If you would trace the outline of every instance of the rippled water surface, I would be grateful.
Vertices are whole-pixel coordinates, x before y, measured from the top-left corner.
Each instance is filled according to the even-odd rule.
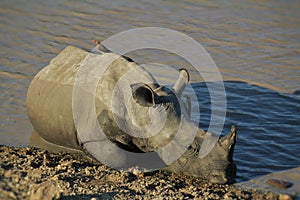
[[[29,139],[32,129],[26,115],[26,95],[27,89],[34,75],[62,50],[69,44],[86,49],[91,49],[94,45],[90,42],[94,39],[103,40],[116,33],[137,27],[154,26],[173,29],[186,34],[202,44],[216,63],[225,81],[227,100],[227,116],[224,132],[228,131],[231,124],[237,125],[239,132],[239,137],[234,157],[238,165],[238,181],[245,180],[267,173],[292,168],[300,165],[299,153],[300,135],[299,117],[300,107],[299,101],[300,79],[300,1],[235,1],[175,1],[66,1],[1,0],[0,5],[0,100],[0,138],[1,144],[16,145],[28,145]],[[196,82],[193,87],[200,93],[199,99],[201,110],[200,126],[206,128],[209,121],[209,97],[205,85],[198,76],[192,75],[192,81]],[[145,51],[137,55],[142,57],[144,62],[155,62],[178,66],[185,65],[179,58],[168,56],[160,52]],[[171,74],[165,73],[159,73],[162,77],[168,79]]]

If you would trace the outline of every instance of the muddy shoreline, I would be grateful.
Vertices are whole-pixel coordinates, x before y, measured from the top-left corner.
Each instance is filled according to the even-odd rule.
[[[277,194],[269,192],[264,192],[252,189],[248,189],[238,188],[232,185],[220,185],[207,183],[195,178],[184,176],[180,176],[159,171],[144,173],[137,170],[132,170],[132,172],[120,171],[115,170],[87,158],[78,155],[63,153],[51,153],[45,150],[29,147],[14,147],[0,146],[0,199],[106,199],[152,199],[156,198],[161,199],[258,199],[293,199],[290,196]]]

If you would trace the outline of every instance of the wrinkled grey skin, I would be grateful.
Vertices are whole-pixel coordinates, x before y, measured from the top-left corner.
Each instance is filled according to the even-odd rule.
[[[133,62],[121,57],[108,67],[99,83],[95,94],[97,119],[101,128],[109,140],[121,148],[131,152],[147,153],[157,151],[172,141],[176,134],[180,123],[183,119],[189,124],[190,102],[185,102],[180,99],[183,90],[188,83],[189,75],[186,69],[180,70],[179,77],[172,89],[159,85],[149,73]],[[29,117],[37,135],[41,139],[33,145],[46,147],[56,145],[66,150],[74,149],[78,151],[82,151],[92,155],[97,151],[97,146],[101,143],[93,143],[95,136],[88,133],[84,136],[78,135],[74,122],[72,110],[72,95],[74,83],[78,67],[87,60],[101,62],[110,53],[96,52],[102,54],[89,53],[73,47],[67,47],[64,51],[51,61],[49,65],[39,72],[33,80],[28,90],[27,101],[27,108]],[[209,154],[202,159],[197,156],[206,132],[200,128],[196,128],[196,137],[185,153],[177,160],[163,169],[176,173],[194,176],[216,183],[228,183],[233,182],[236,174],[236,167],[232,158],[237,135],[234,126],[228,135],[220,139]],[[117,82],[124,74],[129,73],[132,69],[136,69],[139,75],[144,74],[143,82],[131,77],[123,83],[117,91],[114,99],[113,91]],[[128,134],[124,129],[120,128],[120,124],[116,121],[116,117],[124,124],[126,130],[135,131],[139,127],[144,127],[143,131],[147,136],[139,137]],[[115,114],[108,106],[112,102],[119,110],[125,107],[124,112]],[[126,95],[130,96],[128,107],[124,104]],[[158,133],[148,137],[150,133],[158,126]],[[87,144],[91,144],[93,148],[88,148]],[[119,160],[125,159],[120,155]],[[40,145],[43,141],[47,145]],[[189,128],[186,133],[189,136]],[[112,158],[108,154],[108,159]]]

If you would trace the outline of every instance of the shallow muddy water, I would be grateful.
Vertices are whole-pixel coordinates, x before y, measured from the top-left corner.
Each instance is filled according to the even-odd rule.
[[[300,166],[299,154],[300,150],[300,103],[300,2],[291,0],[285,1],[280,0],[255,2],[248,1],[187,1],[66,1],[1,0],[0,5],[0,82],[0,142],[7,145],[22,146],[28,145],[32,128],[28,120],[26,112],[26,95],[27,89],[34,75],[48,63],[54,57],[68,45],[72,45],[86,49],[93,48],[92,39],[104,40],[114,34],[133,28],[150,26],[173,29],[188,35],[204,46],[215,62],[224,79],[227,99],[227,114],[224,133],[228,131],[232,123],[238,127],[239,137],[234,157],[238,165],[238,181],[244,181],[268,173]],[[210,118],[210,104],[209,97],[205,84],[196,74],[192,74],[193,86],[199,95],[198,101],[200,105],[200,126],[206,129]],[[140,57],[142,63],[153,62],[189,68],[186,63],[177,57],[157,51],[143,51],[132,53],[136,58]],[[163,79],[172,80],[172,74],[165,72],[158,75]]]

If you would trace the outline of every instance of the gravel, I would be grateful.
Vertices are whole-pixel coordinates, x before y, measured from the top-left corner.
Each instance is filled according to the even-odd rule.
[[[232,185],[221,185],[208,183],[193,177],[181,176],[161,171],[147,172],[142,172],[137,169],[133,169],[129,172],[116,170],[88,158],[79,155],[64,153],[51,153],[45,150],[29,147],[14,147],[0,146],[0,199],[88,199],[92,200],[101,199],[292,199],[291,196],[277,194],[269,192],[239,188]]]

